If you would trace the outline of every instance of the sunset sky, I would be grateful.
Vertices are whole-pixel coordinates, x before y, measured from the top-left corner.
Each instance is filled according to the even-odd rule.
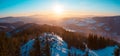
[[[55,15],[60,14],[75,15],[120,15],[120,0],[0,0],[0,17],[10,16],[14,16],[21,15],[21,16],[26,15],[43,14],[47,14],[50,15],[48,14],[52,15],[51,14]]]

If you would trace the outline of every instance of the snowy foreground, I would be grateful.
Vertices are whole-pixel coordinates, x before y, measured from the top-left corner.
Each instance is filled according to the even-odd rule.
[[[97,50],[90,50],[87,46],[87,44],[85,44],[86,49],[83,51],[79,49],[74,48],[76,47],[71,47],[69,50],[67,47],[67,43],[63,40],[62,39],[62,38],[57,35],[53,34],[44,33],[42,36],[39,36],[39,40],[42,41],[45,41],[47,37],[51,46],[50,47],[51,52],[51,56],[68,56],[68,53],[72,54],[76,54],[78,56],[84,56],[87,52],[88,54],[88,56],[113,56],[113,51],[114,53],[115,48],[117,48],[117,46],[109,46],[103,49]],[[25,44],[22,46],[21,47],[21,51],[20,49],[21,55],[22,56],[29,56],[29,53],[30,51],[33,47],[33,45],[35,41],[35,39],[31,39],[33,40],[30,40]],[[43,42],[41,42],[43,43],[41,45],[43,46],[47,43]],[[42,48],[41,46],[40,48]]]

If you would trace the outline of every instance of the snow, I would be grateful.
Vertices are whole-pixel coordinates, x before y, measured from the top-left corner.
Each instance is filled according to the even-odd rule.
[[[91,23],[92,24],[97,22],[91,18],[88,18],[84,20],[86,23]]]
[[[70,53],[73,54],[77,53],[75,54],[80,55],[82,56],[84,52],[84,51],[81,50],[74,47],[71,47],[70,49]]]
[[[110,31],[110,28],[105,28],[106,31]]]
[[[77,20],[75,19],[70,19],[65,22],[67,24],[76,24]]]
[[[113,36],[117,36],[119,34],[117,32],[113,32],[112,34]]]
[[[40,48],[45,47],[43,46],[47,43],[45,42],[47,37],[50,44],[50,46],[51,56],[68,56],[68,52],[69,53],[72,55],[76,54],[77,55],[84,56],[87,52],[88,54],[88,56],[113,56],[113,54],[116,47],[117,49],[117,46],[108,46],[105,48],[97,50],[93,50],[89,49],[89,46],[88,48],[86,43],[82,43],[85,45],[85,50],[78,49],[74,47],[71,47],[69,50],[67,47],[67,43],[59,36],[53,33],[52,34],[48,33],[45,33],[41,36],[39,36],[39,40],[44,42],[41,43],[42,47]],[[34,47],[33,46],[35,39],[31,39],[33,40],[30,40],[25,44],[22,46],[21,47],[21,51],[20,49],[21,53],[21,56],[29,56],[29,54],[30,50]]]
[[[45,40],[45,42],[47,37],[51,46],[50,47],[51,52],[51,56],[67,56],[68,54],[67,43],[62,40],[62,38],[57,35],[53,34],[44,33],[43,35],[38,38],[40,38],[40,42],[41,41]],[[21,47],[21,55],[24,56],[29,56],[29,53],[32,48],[33,48],[34,38],[33,40],[29,40],[26,44]],[[43,46],[47,43],[44,42],[42,42],[42,46]],[[41,46],[41,48],[42,48],[42,47]]]
[[[51,42],[52,47],[51,48],[52,52],[51,56],[67,56],[68,55],[67,50],[68,52],[67,47],[67,43],[65,43],[62,39],[62,38],[57,35],[54,35],[50,34],[48,35],[53,37],[50,39],[54,40],[53,39],[55,40]]]
[[[71,32],[76,32],[76,30],[74,30],[67,28],[64,27],[65,30]]]
[[[9,26],[13,29],[15,29],[15,27],[13,26]]]
[[[89,54],[88,52],[89,56],[98,56],[98,54],[91,50],[89,50]]]
[[[103,49],[97,50],[92,50],[95,52],[100,56],[115,56],[113,55],[114,53],[115,48],[117,48],[117,46],[109,46]]]
[[[98,23],[97,26],[100,27],[104,25],[104,23],[100,22],[102,23]]]
[[[87,26],[88,24],[84,22],[79,22],[75,25],[80,26]]]
[[[2,28],[9,28],[5,26],[4,26],[0,26]]]
[[[88,26],[88,29],[92,30],[96,30],[98,29],[94,26],[90,26],[89,28]]]
[[[107,31],[110,31],[111,29],[111,28],[107,26],[106,25],[104,29]]]
[[[34,41],[36,40],[33,39],[31,40],[29,40],[25,45],[21,46],[20,53],[21,51],[21,56],[29,56],[29,52],[33,47]]]
[[[88,56],[114,56],[113,53],[114,55],[114,51],[117,47],[118,49],[117,45],[113,46],[108,46],[105,48],[97,50],[92,50],[87,47],[87,44],[84,44],[86,48],[85,47],[85,51],[84,49],[83,51],[74,47],[72,47],[70,48],[70,52],[71,54],[75,54],[76,52],[76,55],[84,56],[86,53],[87,52],[88,52]]]

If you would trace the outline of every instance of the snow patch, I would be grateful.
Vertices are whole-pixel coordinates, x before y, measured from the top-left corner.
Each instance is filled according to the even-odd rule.
[[[95,52],[100,56],[115,56],[113,55],[114,53],[115,48],[117,48],[117,46],[109,46],[103,49],[97,50],[92,50]]]
[[[104,23],[98,23],[97,26],[100,27],[104,25]]]

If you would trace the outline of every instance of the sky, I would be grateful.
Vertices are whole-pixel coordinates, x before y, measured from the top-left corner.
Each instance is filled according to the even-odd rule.
[[[52,9],[56,6],[54,5],[61,5],[63,10],[65,11],[61,13],[64,13],[62,14],[73,15],[78,15],[76,16],[83,15],[105,15],[103,16],[108,15],[120,15],[120,0],[0,0],[0,17],[11,16],[20,16],[27,15],[42,14],[46,14],[50,15],[52,12],[55,16],[54,12],[56,12]]]

